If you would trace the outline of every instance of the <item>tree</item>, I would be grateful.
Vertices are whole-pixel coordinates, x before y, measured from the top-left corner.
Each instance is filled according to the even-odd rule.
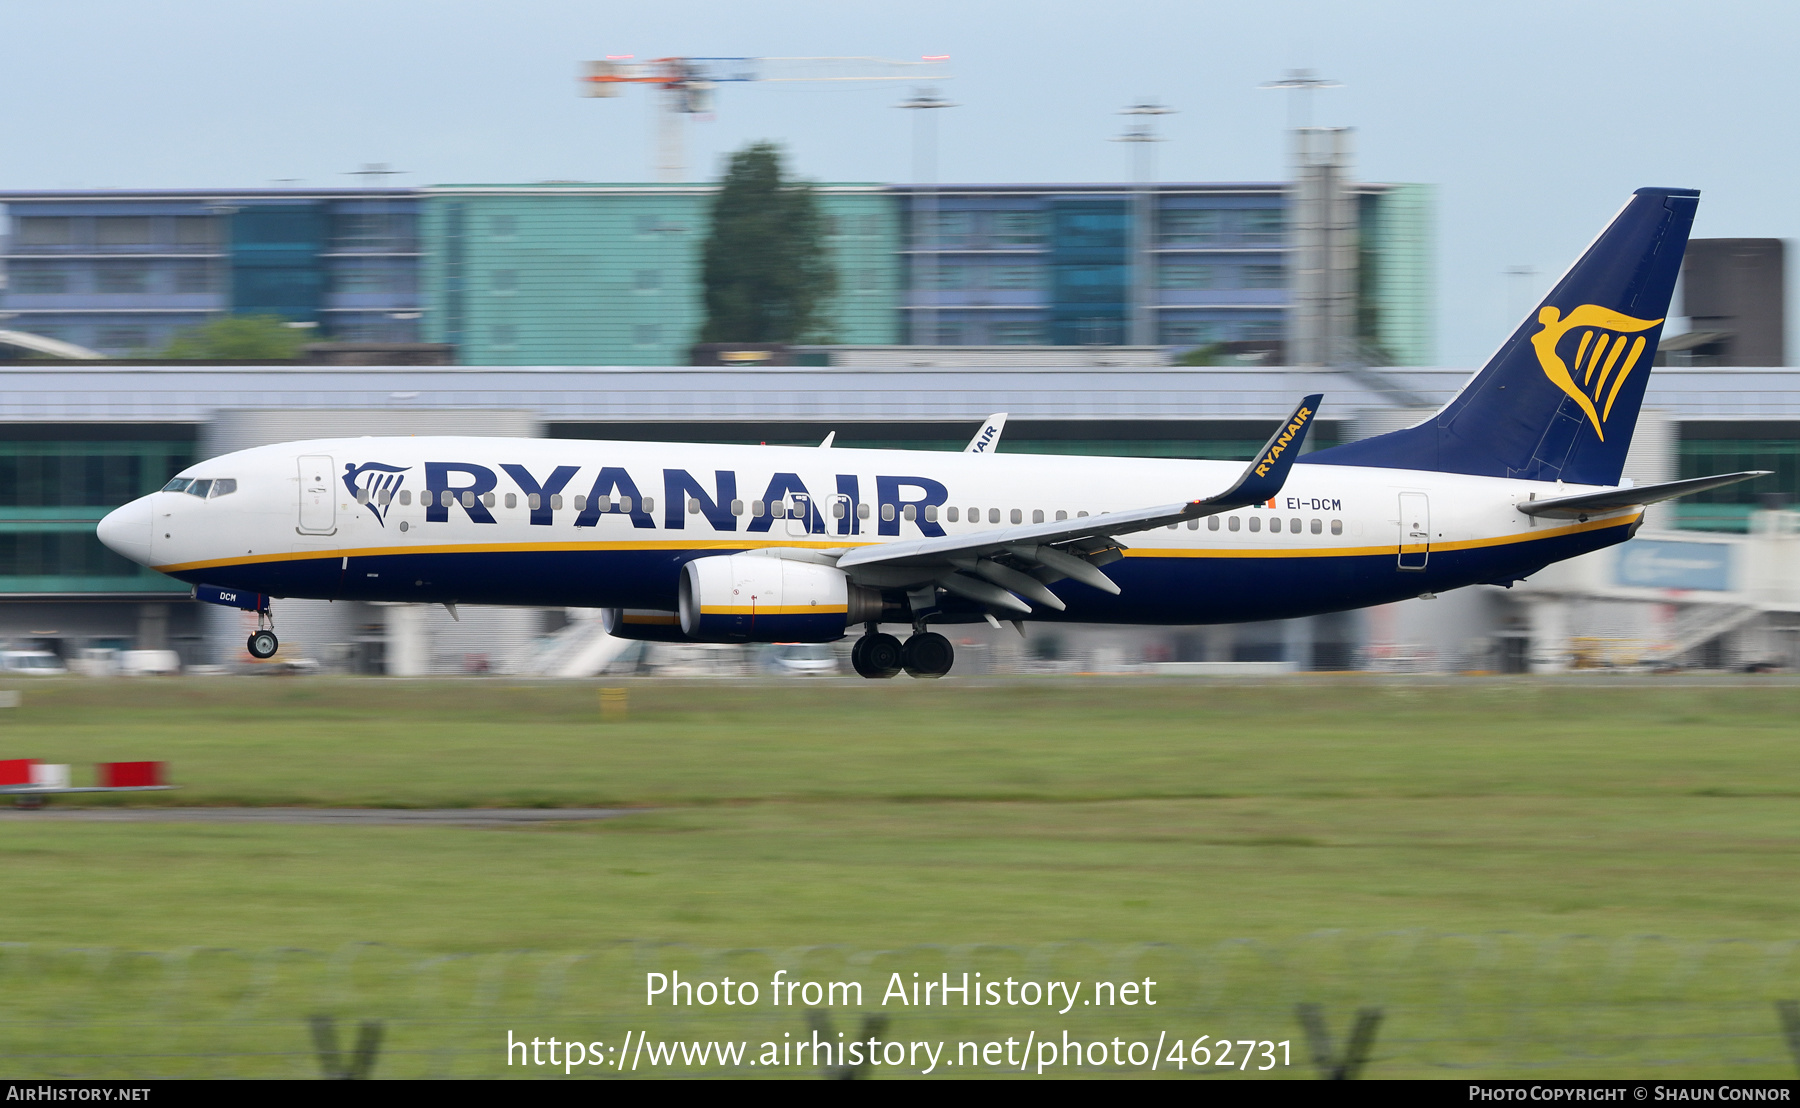
[[[713,205],[711,227],[703,252],[703,282],[707,315],[700,339],[704,342],[779,343],[821,339],[826,328],[825,303],[837,286],[824,240],[824,222],[812,187],[784,177],[780,149],[774,144],[760,141],[733,154]]]
[[[309,330],[289,326],[280,317],[271,315],[227,316],[176,332],[166,347],[156,354],[160,358],[186,360],[286,360],[299,358],[309,338]]]

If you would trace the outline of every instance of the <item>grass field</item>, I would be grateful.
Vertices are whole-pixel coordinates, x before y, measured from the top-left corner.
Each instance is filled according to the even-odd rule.
[[[1352,680],[1250,684],[1124,679],[917,683],[629,682],[629,718],[603,721],[592,685],[273,679],[34,683],[0,721],[0,756],[72,762],[166,759],[181,791],[137,796],[130,804],[381,806],[621,806],[646,810],[613,821],[505,829],[0,822],[0,940],[50,947],[317,949],[374,941],[418,952],[585,951],[628,939],[773,950],[820,943],[870,950],[928,944],[1163,943],[1194,951],[1238,937],[1291,946],[1314,932],[1634,936],[1771,941],[1800,937],[1800,687],[1774,679],[1732,683]]]

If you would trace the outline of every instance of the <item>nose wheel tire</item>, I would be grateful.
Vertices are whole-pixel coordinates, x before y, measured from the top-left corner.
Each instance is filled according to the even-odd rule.
[[[946,675],[953,666],[954,654],[952,645],[946,637],[931,631],[911,635],[902,648],[902,664],[907,673],[914,678],[936,678]]]
[[[271,630],[260,630],[248,636],[247,645],[247,651],[256,659],[265,660],[274,656],[279,648],[279,642],[277,636]]]
[[[879,679],[891,678],[901,673],[903,648],[899,640],[893,636],[882,633],[866,634],[857,641],[852,650],[851,660],[855,671],[864,678]]]

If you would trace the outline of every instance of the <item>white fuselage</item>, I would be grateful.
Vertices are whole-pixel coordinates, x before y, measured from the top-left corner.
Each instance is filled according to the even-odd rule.
[[[417,437],[315,440],[240,451],[192,465],[181,479],[236,482],[225,495],[159,491],[119,510],[102,526],[102,537],[118,551],[183,580],[295,597],[672,609],[682,563],[705,554],[778,548],[825,551],[1107,513],[1213,496],[1234,482],[1241,462],[565,440]],[[1121,537],[1125,558],[1109,570],[1123,588],[1119,597],[1067,585],[1068,610],[1045,618],[1170,623],[1240,621],[1346,609],[1484,581],[1508,581],[1556,560],[1624,540],[1641,514],[1637,509],[1602,513],[1584,522],[1532,518],[1516,510],[1522,500],[1583,492],[1590,488],[1422,471],[1311,465],[1301,462],[1271,503]]]

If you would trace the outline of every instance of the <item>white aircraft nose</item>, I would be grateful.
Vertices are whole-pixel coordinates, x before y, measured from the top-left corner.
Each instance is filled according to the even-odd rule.
[[[151,545],[154,518],[151,497],[145,495],[110,512],[97,525],[97,536],[103,544],[115,552],[140,564],[148,566],[152,564]]]

